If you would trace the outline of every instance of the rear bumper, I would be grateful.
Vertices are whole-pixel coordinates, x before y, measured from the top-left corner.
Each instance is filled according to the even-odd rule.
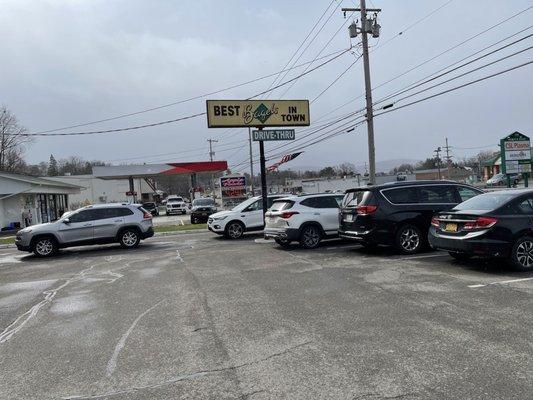
[[[142,236],[142,240],[143,239],[149,238],[154,236],[154,231],[152,227],[150,227],[147,231],[143,232]]]
[[[346,239],[358,242],[368,242],[372,240],[372,231],[366,231],[344,230],[340,230],[339,229],[338,234],[340,238]]]
[[[267,239],[276,239],[289,240],[294,241],[299,239],[300,233],[299,229],[291,228],[270,228],[266,227],[264,231],[264,237]]]
[[[429,244],[432,248],[447,251],[489,257],[509,257],[512,245],[506,242],[489,238],[484,233],[479,235],[472,235],[468,237],[453,237],[440,234],[432,227],[428,235]]]

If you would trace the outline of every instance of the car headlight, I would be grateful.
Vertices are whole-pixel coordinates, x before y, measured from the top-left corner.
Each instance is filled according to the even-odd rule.
[[[20,231],[19,232],[19,233],[24,235],[32,232],[32,229],[24,229]]]
[[[226,219],[228,217],[226,216],[220,216],[222,217],[217,217],[213,219],[219,221]]]

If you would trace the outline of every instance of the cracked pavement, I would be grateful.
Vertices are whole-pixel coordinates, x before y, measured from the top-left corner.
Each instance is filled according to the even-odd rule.
[[[533,390],[533,282],[531,274],[508,271],[501,263],[476,260],[460,264],[441,252],[403,257],[384,249],[370,251],[334,240],[316,250],[282,249],[253,235],[239,241],[230,241],[205,233],[147,239],[137,250],[129,251],[114,245],[63,250],[57,258],[43,260],[12,249],[0,249],[0,399],[389,399],[529,399]]]

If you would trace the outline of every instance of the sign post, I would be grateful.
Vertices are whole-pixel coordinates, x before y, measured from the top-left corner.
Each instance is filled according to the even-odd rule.
[[[208,128],[257,127],[253,132],[253,141],[259,141],[262,198],[263,202],[263,215],[268,209],[264,140],[294,140],[295,135],[293,130],[281,129],[263,130],[264,127],[310,126],[309,100],[206,100]]]
[[[525,187],[528,187],[528,176],[531,171],[531,151],[530,138],[518,132],[515,132],[500,140],[500,148],[502,172],[507,175],[507,186],[511,188],[511,183],[510,174],[521,174],[523,175]]]

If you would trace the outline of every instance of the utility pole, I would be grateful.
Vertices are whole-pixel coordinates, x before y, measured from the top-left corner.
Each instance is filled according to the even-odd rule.
[[[436,163],[438,170],[438,180],[441,180],[441,176],[440,161],[439,153],[442,151],[441,147],[439,147],[433,151],[436,153]]]
[[[369,172],[369,184],[375,184],[376,165],[375,156],[375,146],[374,135],[372,93],[370,73],[370,65],[367,34],[371,33],[374,38],[379,37],[380,30],[380,26],[377,22],[377,14],[382,9],[366,9],[366,0],[360,0],[360,8],[342,8],[345,17],[347,12],[353,12],[360,11],[361,17],[361,27],[358,27],[354,21],[349,27],[350,38],[356,37],[358,33],[362,33],[362,41],[363,61],[365,80],[366,104],[366,118],[367,124],[368,146]],[[367,12],[374,12],[374,18],[367,19]]]
[[[448,138],[445,138],[446,145],[445,147],[446,157],[445,155],[447,165],[448,179],[452,179],[451,175],[451,171],[452,157],[450,154],[450,147],[448,143]]]
[[[212,148],[212,143],[217,143],[218,141],[219,140],[211,139],[212,138],[206,140],[209,142],[209,155],[211,163],[215,154],[215,153]]]
[[[252,141],[252,134],[250,126],[248,129],[249,135],[249,149],[250,165],[251,185],[252,196],[254,196],[254,179],[253,160]]]
[[[209,142],[209,153],[210,161],[213,162],[213,160],[215,153],[213,150],[212,145],[213,143],[217,143],[219,141],[214,139],[209,138],[209,139],[206,140]],[[214,179],[214,175],[212,172],[211,177],[211,190],[213,199],[215,199],[215,194]]]

